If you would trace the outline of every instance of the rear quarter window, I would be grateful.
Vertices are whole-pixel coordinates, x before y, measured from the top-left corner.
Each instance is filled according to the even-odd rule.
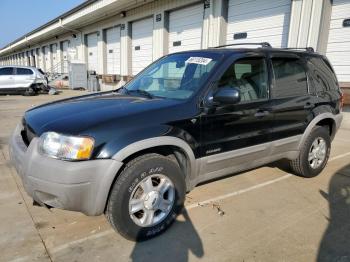
[[[32,75],[33,73],[34,72],[30,69],[24,68],[16,68],[16,75]]]
[[[308,59],[308,63],[310,66],[313,78],[313,82],[315,89],[316,93],[321,92],[333,90],[337,90],[338,88],[337,80],[335,74],[327,61],[320,57],[309,57]]]
[[[278,98],[304,95],[308,93],[308,89],[307,76],[304,64],[300,59],[296,58],[272,58],[272,64],[274,76],[274,86],[272,91],[273,97]]]

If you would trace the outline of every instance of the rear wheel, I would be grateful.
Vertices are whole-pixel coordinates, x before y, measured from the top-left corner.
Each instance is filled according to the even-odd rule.
[[[176,217],[182,211],[185,195],[185,183],[184,176],[177,164],[168,158],[157,154],[147,154],[133,160],[128,164],[114,183],[107,206],[106,213],[107,218],[113,227],[121,234],[128,239],[133,240],[144,240],[159,235],[169,227]]]
[[[32,87],[30,87],[26,89],[23,94],[25,96],[34,96],[36,93],[35,89]]]
[[[331,143],[330,139],[329,130],[324,127],[320,126],[315,126],[312,131],[301,148],[298,158],[290,162],[290,166],[295,174],[305,177],[313,177],[318,175],[323,170],[327,163],[329,156],[331,147]]]

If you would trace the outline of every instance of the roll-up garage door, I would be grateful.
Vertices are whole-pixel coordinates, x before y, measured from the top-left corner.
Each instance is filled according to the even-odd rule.
[[[63,73],[68,73],[68,55],[69,41],[63,41],[62,44],[62,67]]]
[[[105,31],[106,35],[106,68],[107,74],[116,74],[120,75],[120,27],[116,27],[114,28],[110,28]]]
[[[45,46],[44,49],[44,58],[43,56],[44,62],[45,72],[49,72],[47,71],[50,70],[50,66],[49,51],[49,46]]]
[[[135,75],[151,63],[153,59],[152,57],[153,53],[152,51],[153,39],[153,18],[146,18],[148,19],[143,19],[132,23],[132,74]]]
[[[350,82],[350,0],[334,0],[333,2],[329,35],[327,49],[327,56],[332,64],[340,82]]]
[[[87,35],[87,39],[86,37],[87,43],[87,52],[88,60],[87,58],[88,65],[87,67],[89,71],[98,71],[98,50],[97,46],[98,42],[98,37],[97,33],[94,33]]]
[[[229,0],[228,4],[227,33],[227,44],[247,42],[269,42],[274,47],[287,47],[291,7],[291,0],[277,0],[273,1],[269,0],[255,0],[251,1],[243,0]]]
[[[52,72],[56,73],[58,70],[58,65],[57,63],[59,62],[57,56],[58,58],[57,53],[57,44],[52,44],[51,46],[51,50],[52,64],[51,69],[52,67]]]
[[[202,40],[202,28],[203,24],[204,8],[203,4],[199,4],[173,11],[169,12],[169,53],[170,53],[188,50],[199,49],[201,48]]]

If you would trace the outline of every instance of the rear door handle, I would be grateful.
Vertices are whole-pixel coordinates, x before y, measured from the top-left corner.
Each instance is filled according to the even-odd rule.
[[[260,118],[264,117],[270,114],[270,112],[265,110],[260,110],[254,114],[255,117]]]

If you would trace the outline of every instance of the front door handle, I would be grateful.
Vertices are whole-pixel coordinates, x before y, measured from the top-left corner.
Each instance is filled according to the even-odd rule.
[[[265,110],[261,110],[257,111],[254,115],[256,118],[261,118],[266,116],[270,114],[270,112]]]

